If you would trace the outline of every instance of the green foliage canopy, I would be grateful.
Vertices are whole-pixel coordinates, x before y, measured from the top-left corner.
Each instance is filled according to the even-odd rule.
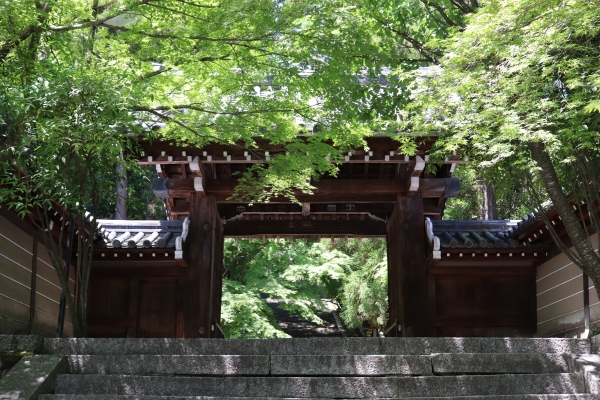
[[[286,242],[269,239],[265,243],[240,240],[236,245],[233,240],[226,240],[224,254],[225,279],[222,312],[223,327],[227,337],[279,337],[283,334],[273,321],[271,309],[264,303],[264,298],[279,300],[279,307],[303,318],[318,323],[323,323],[315,311],[324,308],[321,298],[336,298],[339,283],[343,277],[349,257],[338,250],[331,250],[319,244],[305,243],[301,241]]]
[[[526,187],[528,207],[535,208],[553,236],[557,244],[596,284],[600,284],[600,260],[593,250],[586,232],[578,220],[570,203],[591,205],[600,199],[600,130],[600,113],[597,108],[600,70],[600,9],[596,3],[579,0],[560,1],[548,0],[533,2],[525,1],[491,0],[470,17],[464,30],[434,44],[445,53],[439,68],[413,74],[413,96],[416,101],[407,109],[412,133],[429,133],[440,137],[436,144],[442,156],[453,151],[461,151],[481,167],[486,167],[486,174],[496,187],[508,191],[517,186]],[[564,244],[547,219],[547,200],[551,200],[565,226],[576,253]],[[599,232],[600,218],[592,210],[588,224]]]
[[[310,321],[322,323],[316,312],[325,308],[322,299],[328,299],[341,307],[341,315],[347,327],[361,328],[364,321],[382,326],[386,325],[387,299],[387,261],[385,240],[379,239],[375,242],[350,239],[347,244],[329,240],[303,242],[298,240],[291,242],[268,239],[265,243],[240,240],[237,244],[228,238],[225,242],[222,308],[223,329],[227,338],[255,338],[288,337],[275,322],[272,309],[265,303],[267,299],[277,300],[281,308]]]
[[[484,190],[483,180],[487,171],[485,168],[478,168],[473,164],[465,164],[457,167],[452,176],[459,179],[461,183],[461,190],[458,196],[447,200],[445,205],[443,219],[450,220],[461,220],[478,219],[484,200],[482,190]],[[532,208],[528,204],[528,192],[522,181],[512,182],[512,186],[504,185],[499,188],[503,190],[495,190],[498,215],[498,219],[519,220],[530,213]]]
[[[426,45],[429,40],[445,36],[448,27],[461,25],[464,13],[472,12],[477,2],[458,0],[433,2],[413,0],[398,2],[386,0],[340,0],[317,3],[300,0],[285,2],[236,0],[200,2],[177,0],[124,0],[101,3],[97,0],[1,1],[0,32],[0,62],[2,67],[3,105],[0,122],[7,146],[22,150],[20,138],[34,133],[38,126],[71,112],[76,107],[75,92],[94,107],[96,121],[102,121],[106,132],[131,135],[148,134],[149,126],[162,126],[152,136],[199,145],[215,142],[229,143],[240,142],[256,157],[265,157],[254,140],[265,137],[270,143],[285,144],[287,154],[274,154],[268,168],[258,167],[254,172],[260,179],[244,179],[245,187],[255,198],[292,194],[291,188],[311,191],[306,179],[336,172],[335,164],[323,161],[327,155],[336,162],[349,147],[364,147],[363,137],[377,131],[392,133],[396,129],[387,122],[397,118],[396,109],[407,102],[399,72],[436,61],[442,53]],[[302,124],[318,125],[317,132],[306,141],[297,137]],[[101,89],[114,94],[115,102],[104,104]],[[63,134],[73,129],[62,126]],[[84,114],[77,121],[88,122]]]

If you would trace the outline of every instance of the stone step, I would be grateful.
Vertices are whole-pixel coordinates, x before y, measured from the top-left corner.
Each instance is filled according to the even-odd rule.
[[[244,356],[236,355],[214,355],[192,356],[170,355],[133,355],[125,356],[103,355],[73,355],[67,357],[70,373],[75,374],[131,375],[259,375],[268,375],[270,370],[270,361],[268,355],[248,355]]]
[[[499,374],[506,373],[519,374],[559,373],[576,372],[573,354],[557,353],[542,353],[538,354],[534,353],[529,354],[525,353],[500,354],[496,353],[470,353],[464,354],[456,353],[432,354],[431,359],[434,375],[471,374]]]
[[[507,395],[546,394],[581,394],[586,392],[583,374],[577,373],[563,373],[559,374],[522,374],[488,375],[439,376],[431,377],[397,377],[398,387],[398,397],[444,397],[471,396],[494,396],[498,394]]]
[[[49,354],[80,355],[132,355],[136,354],[179,355],[365,355],[426,355],[438,353],[557,353],[590,354],[590,344],[587,340],[579,339],[544,338],[370,338],[325,338],[286,339],[237,339],[233,340],[205,339],[111,339],[91,338],[69,339],[44,339],[44,353]]]
[[[60,394],[48,395],[39,395],[37,400],[137,400],[256,400],[256,397],[218,397],[196,396],[183,396],[125,395],[121,396],[109,395],[80,395]],[[588,394],[534,394],[532,395],[516,395],[472,396],[456,396],[451,398],[458,400],[600,400],[600,395]],[[408,399],[412,400],[447,400],[449,397],[418,397]],[[299,400],[300,398],[289,398],[259,397],[263,400]],[[302,398],[302,400],[332,400],[334,399],[314,398]],[[398,398],[385,399],[388,400],[402,400]],[[368,400],[381,400],[376,398],[371,398]]]
[[[483,396],[541,394],[581,394],[586,392],[582,374],[572,373],[556,374],[488,375],[411,377],[204,377],[160,376],[94,375],[58,375],[55,384],[55,393],[61,394],[182,396],[246,397],[311,398],[399,398],[432,397]]]
[[[308,355],[270,355],[271,375],[276,376],[358,376],[399,375],[432,375],[432,357],[427,355]]]
[[[285,375],[289,376],[306,375],[370,376],[387,375],[432,375],[432,356],[388,355],[331,356],[250,356],[225,355],[217,356],[143,355],[115,356],[97,355],[75,355],[67,357],[70,374],[137,375],[248,375]],[[536,359],[539,355],[530,355]]]
[[[251,400],[259,399],[264,400],[331,400],[324,398],[298,398],[254,397],[225,397],[203,396],[171,396],[139,395],[83,395],[61,394],[47,394],[38,396],[38,400],[113,400],[111,399],[120,400]],[[567,398],[556,398],[556,400],[577,400],[580,398],[574,397]],[[376,397],[370,400],[377,400]],[[548,400],[555,400],[553,397]],[[591,400],[597,400],[595,399],[589,398]],[[581,398],[587,400],[588,398]]]
[[[546,354],[524,353],[505,354],[489,353],[462,354],[458,353],[448,353],[422,356],[412,355],[337,355],[325,356],[321,355],[305,356],[274,355],[268,356],[211,355],[197,356],[165,355],[131,355],[127,356],[105,355],[77,355],[67,356],[70,373],[79,374],[127,375],[246,375],[299,376],[365,376],[398,375],[434,375],[525,373],[559,373],[574,372],[573,356],[567,354],[553,353]]]
[[[385,398],[396,397],[397,379],[382,377],[271,377],[234,377],[236,378],[161,376],[110,376],[88,375],[59,375],[55,383],[55,392],[59,394],[90,394],[123,395],[202,396],[260,397],[341,398],[363,398],[378,397]]]

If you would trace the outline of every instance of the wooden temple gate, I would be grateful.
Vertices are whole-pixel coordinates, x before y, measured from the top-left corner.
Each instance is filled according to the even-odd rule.
[[[447,198],[458,195],[459,181],[450,175],[460,160],[456,156],[439,166],[434,175],[424,172],[431,142],[424,142],[414,156],[398,155],[398,143],[387,137],[367,138],[369,151],[357,150],[347,154],[337,177],[323,177],[314,184],[314,195],[297,194],[300,205],[285,198],[276,198],[265,204],[250,205],[231,198],[237,183],[236,174],[285,150],[281,147],[258,143],[263,150],[250,152],[242,147],[214,144],[201,149],[174,146],[164,142],[142,143],[139,161],[142,165],[155,164],[159,175],[153,184],[154,193],[165,199],[171,221],[189,220],[189,230],[173,249],[138,248],[135,254],[126,249],[96,249],[90,284],[90,332],[91,336],[222,337],[219,325],[223,263],[223,241],[225,237],[261,240],[272,238],[303,240],[310,238],[370,238],[385,237],[387,241],[389,281],[389,336],[435,336],[449,332],[430,327],[432,303],[436,299],[427,267],[432,261],[435,246],[426,234],[425,219],[439,220]],[[525,331],[514,331],[519,335],[531,335],[531,321],[527,320]],[[527,286],[536,273],[528,269],[526,274]]]

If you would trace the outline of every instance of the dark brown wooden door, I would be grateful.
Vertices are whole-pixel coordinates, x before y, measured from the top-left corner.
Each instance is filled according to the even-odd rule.
[[[184,300],[187,287],[187,269],[176,267],[156,269],[151,267],[117,268],[97,271],[91,276],[89,288],[88,331],[90,337],[183,337]]]
[[[176,337],[177,329],[177,308],[178,280],[140,280],[139,284],[138,319],[136,337],[152,338]]]

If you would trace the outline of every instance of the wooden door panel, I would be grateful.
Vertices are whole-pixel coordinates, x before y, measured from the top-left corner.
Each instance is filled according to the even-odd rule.
[[[138,303],[139,309],[138,314],[137,337],[155,337],[159,338],[168,337],[176,337],[177,329],[177,313],[178,279],[166,280],[144,280],[140,279]]]
[[[88,290],[88,314],[90,318],[123,317],[127,317],[129,313],[130,283],[129,277],[110,277],[112,278],[96,279],[91,280]]]
[[[436,277],[435,282],[435,299],[437,315],[529,315],[531,311],[530,302],[531,298],[529,279],[517,278],[506,278],[496,276],[488,278]]]

